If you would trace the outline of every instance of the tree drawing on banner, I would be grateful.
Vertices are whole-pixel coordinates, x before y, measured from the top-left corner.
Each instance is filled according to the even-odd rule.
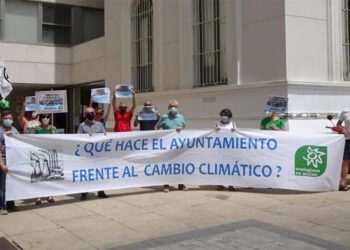
[[[31,182],[38,182],[49,181],[64,180],[64,174],[62,164],[59,163],[62,161],[59,161],[57,151],[56,149],[40,149],[36,151],[30,151],[30,156],[31,166],[33,169],[31,176]]]

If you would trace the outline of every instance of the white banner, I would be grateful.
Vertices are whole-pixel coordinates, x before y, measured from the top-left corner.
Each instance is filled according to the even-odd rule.
[[[17,135],[6,137],[6,153],[9,172],[7,179],[7,199],[12,200],[60,195],[93,191],[169,184],[224,185],[264,188],[274,188],[311,191],[329,191],[338,190],[345,139],[342,135],[326,134],[305,134],[297,133],[247,130],[235,132],[225,131],[216,132],[212,131],[186,130],[180,133],[164,130],[135,132],[85,135],[64,134],[36,135]]]

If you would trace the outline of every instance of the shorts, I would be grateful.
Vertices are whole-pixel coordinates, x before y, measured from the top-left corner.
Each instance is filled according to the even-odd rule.
[[[343,160],[350,160],[350,140],[346,140],[345,147],[344,151]]]

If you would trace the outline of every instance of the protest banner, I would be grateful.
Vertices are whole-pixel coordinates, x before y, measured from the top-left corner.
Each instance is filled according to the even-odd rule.
[[[36,111],[37,109],[36,105],[35,96],[26,96],[25,99],[25,111]]]
[[[63,113],[67,112],[67,94],[66,90],[54,90],[52,91],[36,91],[35,94],[36,103],[38,110],[37,108],[37,113]]]
[[[287,109],[288,100],[289,99],[285,97],[269,96],[268,96],[265,110],[267,111],[274,112],[279,114],[281,113],[285,113]]]
[[[138,109],[138,120],[141,121],[149,120],[153,121],[158,120],[157,111],[156,107],[154,106],[140,106]]]
[[[115,90],[115,94],[116,98],[132,98],[133,86],[131,85],[116,85]]]
[[[91,89],[91,97],[93,102],[98,103],[105,104],[109,104],[110,102],[110,92],[109,88],[94,88],[96,89]]]
[[[149,131],[84,135],[69,134],[35,135],[20,135],[6,136],[6,154],[9,171],[7,178],[7,199],[12,200],[105,190],[168,184],[225,185],[262,188],[273,188],[310,191],[325,191],[338,190],[345,139],[343,135],[327,134],[309,134],[268,131],[243,130],[236,132],[204,130],[186,130],[178,133],[173,130],[161,130],[159,131]]]

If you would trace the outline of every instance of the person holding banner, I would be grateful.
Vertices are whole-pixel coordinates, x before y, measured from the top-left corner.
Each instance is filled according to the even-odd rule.
[[[23,134],[35,134],[35,132],[40,125],[39,117],[38,116],[35,112],[31,111],[25,111],[25,107],[26,103],[24,98],[22,105],[22,107],[20,111],[18,119],[19,121],[20,126],[23,132]]]
[[[128,110],[127,104],[124,102],[120,102],[117,108],[116,101],[117,103],[116,96],[115,91],[114,91],[112,103],[113,107],[115,121],[114,132],[127,132],[131,131],[131,122],[133,114],[135,110],[136,106],[135,92],[133,90],[132,93],[132,97],[133,101],[132,107]]]
[[[140,131],[154,130],[155,128],[155,126],[159,120],[160,116],[158,112],[154,113],[153,112],[152,108],[154,108],[150,99],[146,99],[144,102],[144,106],[140,112],[136,114],[136,116],[134,122],[134,127],[138,127],[136,126],[140,125]],[[154,114],[154,118],[156,119],[139,119],[145,115],[151,115]]]
[[[165,130],[176,129],[177,132],[180,132],[185,128],[186,124],[185,120],[183,116],[183,115],[178,113],[178,101],[176,100],[170,100],[168,104],[168,108],[169,112],[168,113],[161,116],[159,120],[155,126],[155,129],[161,129]],[[178,186],[179,190],[188,191],[189,189],[183,184],[179,184]],[[170,191],[168,183],[163,187],[163,191],[167,193]]]
[[[286,127],[285,120],[279,117],[278,117],[276,113],[270,111],[268,117],[265,118],[261,120],[260,125],[260,129],[263,130],[269,130],[282,131],[286,131]]]
[[[232,120],[232,113],[230,109],[226,108],[220,111],[220,121],[216,123],[216,131],[223,130],[229,130],[233,132],[236,131],[237,127],[235,123]],[[217,188],[218,191],[222,191],[224,190],[224,186],[222,185],[217,186]],[[230,191],[234,191],[236,189],[231,185],[230,184],[229,189]]]
[[[19,134],[16,128],[12,126],[13,122],[13,118],[11,113],[9,112],[11,111],[4,111],[1,115],[0,138],[0,194],[0,213],[1,215],[5,215],[8,213],[7,210],[13,210],[15,209],[15,205],[14,201],[10,201],[6,201],[6,197],[5,195],[6,191],[6,176],[9,170],[8,169],[6,165],[6,154],[5,135]],[[5,200],[6,204],[5,206]]]
[[[350,109],[348,108],[343,110],[340,115],[337,124],[338,129],[339,127],[339,131],[343,131],[342,132],[346,138],[346,140],[343,158],[341,174],[341,178],[339,187],[339,191],[348,191],[347,184],[347,176],[349,172],[350,166]],[[344,122],[345,127],[341,126]]]
[[[79,134],[88,134],[91,136],[95,133],[104,133],[106,136],[106,131],[102,123],[98,121],[94,120],[96,115],[95,110],[91,107],[87,107],[84,112],[85,121],[79,125],[77,132]],[[98,197],[103,198],[108,198],[104,191],[98,191]],[[88,195],[88,193],[81,193],[81,195],[80,199],[82,200],[86,200]]]
[[[39,115],[39,120],[41,124],[37,129],[35,133],[38,134],[55,134],[57,133],[57,129],[51,124],[50,123],[51,115],[49,114],[43,114]],[[54,196],[50,196],[46,198],[49,203],[54,203],[55,201],[53,197]],[[35,204],[38,205],[42,204],[42,202],[41,198],[36,198]]]

